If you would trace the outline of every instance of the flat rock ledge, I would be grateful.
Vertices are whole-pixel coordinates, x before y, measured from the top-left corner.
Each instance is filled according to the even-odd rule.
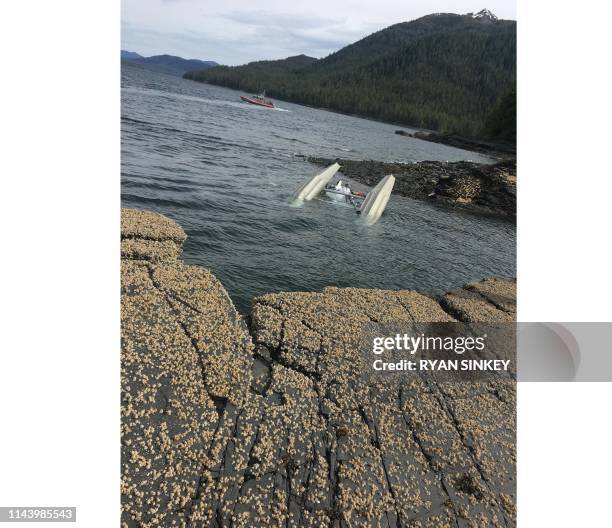
[[[187,237],[182,228],[175,222],[158,213],[149,212],[127,209],[123,209],[121,215],[121,259],[145,260],[154,262],[167,261],[179,258],[182,252],[182,246]]]
[[[124,209],[122,213],[122,382],[122,526],[127,527],[457,527],[515,527],[516,395],[514,383],[500,380],[449,384],[422,377],[407,377],[393,383],[364,382],[356,373],[355,343],[363,324],[374,321],[513,321],[515,317],[515,282],[490,278],[434,299],[415,292],[328,288],[321,292],[268,294],[254,300],[248,327],[237,312],[222,285],[207,269],[185,265],[179,258],[185,234],[177,223],[157,214]]]

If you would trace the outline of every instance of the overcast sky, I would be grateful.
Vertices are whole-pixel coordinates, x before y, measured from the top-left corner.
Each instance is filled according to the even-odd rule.
[[[304,54],[316,57],[323,57],[373,32],[393,24],[436,12],[466,13],[488,8],[500,18],[516,19],[516,0],[311,0],[307,2],[280,0],[122,0],[122,49],[134,51],[146,56],[165,53],[184,57],[211,60],[230,65],[241,64],[255,60],[284,58],[288,56]]]

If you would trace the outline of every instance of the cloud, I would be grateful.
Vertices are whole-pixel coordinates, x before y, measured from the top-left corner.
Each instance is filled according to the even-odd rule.
[[[253,55],[253,60],[264,58],[283,58],[290,55],[306,54],[317,57],[324,56],[354,41],[363,36],[363,28],[351,28],[346,17],[327,17],[257,11],[229,12],[222,17],[226,20],[241,25],[243,31],[240,40],[241,44],[250,50]]]
[[[350,28],[346,18],[326,18],[315,16],[301,16],[293,14],[250,11],[242,11],[209,17],[196,26],[191,23],[186,23],[181,30],[169,21],[165,30],[155,29],[155,24],[144,24],[140,28],[128,20],[122,23],[122,47],[147,54],[169,53],[197,58],[214,60],[228,64],[237,64],[264,59],[276,59],[299,54],[305,54],[317,57],[325,56],[363,36],[363,28]],[[166,2],[180,2],[184,0],[162,0]]]
[[[233,11],[223,15],[223,18],[243,24],[255,27],[268,28],[272,27],[281,28],[293,27],[300,28],[317,28],[323,26],[328,26],[337,24],[343,21],[335,18],[327,18],[316,15],[298,15],[293,13],[289,13],[262,11]]]
[[[323,57],[384,27],[434,12],[475,12],[482,8],[482,0],[377,0],[311,0],[307,3],[295,2],[288,4],[283,0],[259,0],[256,4],[249,0],[122,0],[122,48],[136,51],[144,55],[167,53],[185,57],[211,60],[232,65],[266,59],[277,59],[300,54]],[[515,14],[515,0],[488,0],[488,6],[502,18]]]

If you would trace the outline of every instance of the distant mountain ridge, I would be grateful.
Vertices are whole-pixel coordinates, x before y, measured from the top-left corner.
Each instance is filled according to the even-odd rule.
[[[516,77],[516,21],[499,19],[487,9],[464,15],[444,13],[428,15],[412,21],[399,23],[374,33],[321,59],[316,59],[302,55],[275,61],[259,61],[236,67],[221,66],[202,71],[185,73],[186,78],[252,92],[266,90],[269,96],[281,99],[404,124],[473,137],[485,135],[488,116],[503,97],[515,89]]]
[[[147,69],[177,76],[183,76],[187,71],[198,70],[205,70],[219,65],[214,61],[204,61],[197,59],[185,59],[181,57],[169,55],[157,55],[148,57],[144,57],[137,53],[125,50],[121,50],[121,60],[133,64],[135,64]]]
[[[121,50],[121,59],[124,60],[130,60],[143,58],[141,55],[135,52],[125,50]]]

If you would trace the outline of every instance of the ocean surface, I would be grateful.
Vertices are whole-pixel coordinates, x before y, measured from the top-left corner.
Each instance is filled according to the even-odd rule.
[[[317,291],[329,286],[419,290],[425,293],[438,294],[490,275],[515,276],[516,226],[503,220],[448,210],[393,194],[382,218],[373,226],[365,226],[350,206],[315,200],[298,208],[290,206],[290,196],[309,177],[323,170],[307,162],[302,156],[337,157],[388,161],[459,160],[492,161],[479,154],[393,134],[396,126],[277,101],[279,109],[271,110],[239,102],[240,92],[122,65],[122,206],[157,211],[175,219],[189,235],[184,247],[184,261],[209,268],[223,283],[239,311],[246,315],[254,296],[277,291]],[[367,192],[368,187],[351,181],[353,189]]]

